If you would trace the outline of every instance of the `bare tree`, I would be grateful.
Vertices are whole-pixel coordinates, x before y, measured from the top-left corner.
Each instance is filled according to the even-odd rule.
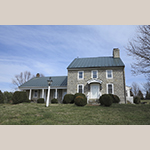
[[[150,80],[150,25],[144,25],[142,26],[138,26],[137,30],[137,34],[135,38],[130,41],[129,42],[127,47],[126,48],[128,52],[129,55],[134,57],[136,61],[131,65],[132,69],[133,70],[131,70],[134,75],[143,74]]]
[[[138,84],[134,82],[132,84],[132,89],[131,89],[134,96],[137,96],[140,89]]]
[[[149,92],[150,94],[150,82],[148,82],[143,84],[142,83],[145,94],[147,92]]]
[[[13,79],[12,78],[12,82],[16,87],[17,85],[17,87],[21,85],[29,80],[35,76],[31,75],[31,73],[27,71],[23,72],[25,73],[21,72],[20,74],[14,76],[16,77]]]
[[[20,74],[14,76],[16,77],[13,79],[12,78],[12,83],[16,86],[18,87],[19,86],[23,84],[32,78],[37,77],[43,77],[45,76],[41,73],[37,73],[36,76],[31,74],[31,72],[27,71],[23,72],[25,73],[21,72]]]

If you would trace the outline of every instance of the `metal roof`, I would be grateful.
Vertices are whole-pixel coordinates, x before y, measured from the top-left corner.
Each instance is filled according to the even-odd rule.
[[[75,58],[72,62],[68,67],[67,69],[83,68],[89,68],[104,67],[123,67],[125,66],[121,59],[120,58],[106,57],[92,57],[90,58]]]
[[[48,77],[37,77],[33,78],[25,83],[18,88],[33,87],[46,87],[48,86],[48,82],[46,81],[50,78]],[[51,78],[53,82],[52,81],[51,87],[67,87],[67,76],[52,76]]]

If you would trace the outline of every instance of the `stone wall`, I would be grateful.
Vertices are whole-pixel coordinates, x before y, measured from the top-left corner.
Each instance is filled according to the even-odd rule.
[[[107,93],[107,83],[112,83],[114,87],[114,94],[119,96],[121,103],[125,103],[125,92],[124,73],[124,68],[122,67],[114,67],[112,68],[98,68],[88,69],[72,70],[68,70],[68,76],[67,89],[67,93],[69,94],[73,94],[77,93],[77,85],[79,84],[83,84],[84,86],[84,94],[87,95],[90,90],[89,85],[88,86],[87,81],[91,79],[91,71],[94,70],[98,70],[98,79],[102,81],[102,86],[101,95]],[[106,76],[106,70],[113,70],[113,78],[111,79],[107,79]],[[84,79],[82,80],[78,80],[78,71],[84,71]]]

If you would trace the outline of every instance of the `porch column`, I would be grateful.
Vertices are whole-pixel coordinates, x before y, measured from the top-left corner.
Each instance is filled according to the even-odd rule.
[[[55,90],[55,99],[57,99],[57,87]]]
[[[31,100],[32,89],[30,89],[29,96],[29,100]]]
[[[44,98],[44,89],[42,89],[42,98]]]
[[[130,89],[128,89],[127,92],[127,97],[130,97]]]

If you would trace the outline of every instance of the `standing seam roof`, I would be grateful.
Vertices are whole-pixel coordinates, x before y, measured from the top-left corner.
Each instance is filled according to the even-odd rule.
[[[123,67],[125,66],[121,59],[120,58],[106,57],[94,57],[92,58],[75,58],[72,62],[68,67],[67,69],[76,68],[81,68],[96,67],[116,67],[120,66]]]

